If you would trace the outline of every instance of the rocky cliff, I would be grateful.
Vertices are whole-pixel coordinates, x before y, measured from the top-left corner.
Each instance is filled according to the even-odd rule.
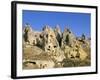
[[[51,68],[68,67],[86,66],[90,66],[91,65],[90,61],[91,63],[90,44],[90,39],[87,38],[83,33],[81,37],[79,37],[75,36],[71,30],[67,28],[66,27],[62,33],[58,24],[53,30],[50,26],[46,25],[43,28],[41,32],[40,32],[33,30],[32,29],[30,25],[25,25],[24,29],[23,30],[23,69],[36,69]]]

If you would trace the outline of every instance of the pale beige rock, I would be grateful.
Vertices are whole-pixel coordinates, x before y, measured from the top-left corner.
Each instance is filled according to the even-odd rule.
[[[90,59],[92,58],[90,58],[91,56],[90,51],[91,49],[90,44],[90,40],[87,40],[85,35],[85,39],[83,35],[83,39],[81,38],[77,38],[76,40],[76,37],[72,32],[70,29],[65,29],[65,30],[62,34],[59,27],[58,24],[55,30],[54,30],[47,25],[43,28],[43,30],[39,32],[37,31],[32,30],[31,26],[30,25],[26,25],[25,29],[23,31],[23,69],[39,69],[50,68],[65,67],[62,65],[69,66],[76,66],[77,64],[76,62],[75,64],[75,60],[77,62],[82,62],[82,64],[83,65],[89,65],[90,63]],[[83,61],[87,60],[89,63],[87,64]],[[79,65],[77,66],[81,65],[81,64],[78,64]],[[59,33],[59,37],[58,35]],[[87,58],[88,56],[89,58]],[[70,61],[72,62],[69,62]]]
[[[31,58],[23,59],[23,63],[27,63],[27,65],[33,67],[31,66],[37,66],[37,68],[41,69],[48,68],[52,68],[56,65],[55,64],[51,58],[47,55],[43,54],[45,55],[40,54],[42,55],[36,55],[30,59]],[[31,65],[30,63],[31,61]],[[33,65],[32,64],[33,62]],[[35,63],[35,64],[34,65],[34,63]]]
[[[81,60],[85,60],[88,55],[88,53],[86,53],[81,47],[79,48],[80,58]]]
[[[53,52],[57,51],[56,50],[59,46],[59,45],[54,32],[51,28],[47,27],[49,28],[44,29],[43,35],[43,39],[44,43],[43,41],[44,45],[44,50],[47,52],[51,52],[49,51]]]

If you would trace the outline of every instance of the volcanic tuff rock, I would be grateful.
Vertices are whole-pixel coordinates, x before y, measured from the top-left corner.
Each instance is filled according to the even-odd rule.
[[[23,30],[23,69],[33,69],[50,68],[65,67],[82,66],[89,66],[91,61],[90,52],[90,38],[89,41],[83,33],[81,37],[79,37],[75,36],[70,29],[66,28],[65,27],[64,32],[61,32],[60,27],[58,24],[53,30],[50,26],[46,25],[43,27],[42,31],[39,32],[39,31],[32,30],[31,26],[29,24],[25,25],[25,26]]]
[[[58,26],[57,24],[54,30],[56,37],[57,40],[59,44],[60,47],[61,45],[62,33],[61,32],[59,24]]]

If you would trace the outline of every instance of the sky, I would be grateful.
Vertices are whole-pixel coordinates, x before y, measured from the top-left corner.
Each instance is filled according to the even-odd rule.
[[[44,26],[47,25],[48,25],[53,28],[57,25],[59,25],[62,32],[64,31],[65,27],[71,28],[70,29],[76,36],[80,36],[84,33],[87,37],[90,37],[90,34],[91,30],[90,32],[91,28],[90,30],[91,26],[91,14],[87,13],[83,13],[67,12],[59,12],[43,11],[37,11],[31,10],[33,11],[29,10],[23,10],[22,17],[22,22],[23,22],[22,24],[23,28],[26,23],[30,24],[30,26],[31,26],[33,30],[40,31],[41,31]]]

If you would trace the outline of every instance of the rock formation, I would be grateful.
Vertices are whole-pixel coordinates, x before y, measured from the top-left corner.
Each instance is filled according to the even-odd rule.
[[[43,38],[43,47],[44,51],[50,54],[53,53],[57,52],[58,48],[59,48],[59,44],[57,40],[54,32],[52,28],[48,27],[44,28],[44,29],[42,33],[43,35],[42,34]]]
[[[38,32],[38,31],[33,30],[29,24],[26,24],[23,30],[23,69],[33,69],[50,68],[54,68],[65,67],[82,66],[89,66],[91,64],[90,43],[90,39],[87,39],[85,35],[83,33],[82,36],[78,38],[79,37],[75,36],[69,28],[65,28],[63,33],[62,31],[61,33],[60,27],[58,24],[53,30],[50,26],[46,25],[43,27],[42,31]]]
[[[72,46],[74,45],[74,42],[76,38],[70,29],[66,28],[65,28],[63,33],[62,38],[61,46],[63,47],[67,45]]]
[[[60,26],[58,25],[57,25],[54,30],[56,37],[57,40],[59,44],[60,47],[61,45],[62,34],[60,30]]]
[[[25,25],[25,28],[23,34],[23,38],[26,43],[30,45],[35,45],[36,43],[36,35],[33,31],[30,25]]]

